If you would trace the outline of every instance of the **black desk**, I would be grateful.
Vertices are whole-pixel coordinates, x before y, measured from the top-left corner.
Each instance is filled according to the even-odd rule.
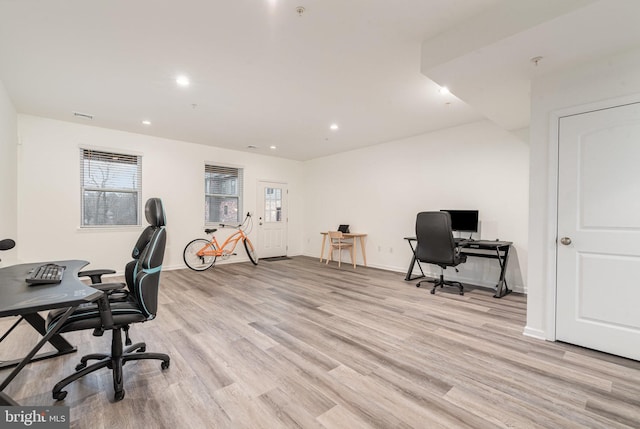
[[[497,259],[500,265],[501,269],[499,281],[495,288],[494,298],[500,298],[512,292],[508,287],[505,277],[509,255],[509,251],[513,243],[507,241],[475,240],[467,242],[461,251],[469,256],[479,257],[484,258]],[[417,242],[416,237],[405,237],[412,251],[412,259],[408,270],[405,279],[407,281],[425,277],[419,262],[415,257],[415,250],[413,242]],[[412,277],[412,272],[417,261],[422,276]]]
[[[57,330],[79,305],[97,300],[104,293],[83,283],[78,279],[77,274],[81,268],[89,263],[85,261],[72,260],[54,262],[66,267],[61,283],[43,285],[29,286],[25,281],[29,271],[42,263],[23,264],[0,268],[0,317],[15,316],[21,316],[31,324],[43,337],[27,355],[20,360],[7,362],[4,366],[16,366],[0,385],[0,405],[19,405],[3,391],[17,375],[25,365],[34,360],[42,359],[68,353],[76,350],[58,334]],[[47,332],[45,328],[45,320],[37,313],[41,311],[69,307],[54,329]],[[37,356],[35,355],[46,342],[51,342],[58,351]],[[23,319],[19,319],[2,338],[3,338]]]

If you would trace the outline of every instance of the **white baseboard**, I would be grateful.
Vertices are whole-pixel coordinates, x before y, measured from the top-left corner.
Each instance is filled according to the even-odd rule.
[[[525,326],[523,333],[523,335],[534,338],[544,340],[546,340],[546,336],[544,331],[539,329],[534,328],[527,326]]]

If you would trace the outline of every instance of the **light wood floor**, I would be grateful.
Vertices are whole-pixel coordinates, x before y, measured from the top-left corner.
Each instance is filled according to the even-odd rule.
[[[439,291],[436,295],[403,280],[405,274],[360,267],[325,265],[312,258],[298,257],[289,260],[221,265],[202,273],[185,270],[163,272],[161,291],[161,306],[156,320],[131,327],[133,341],[147,341],[148,350],[170,353],[172,367],[162,372],[158,362],[130,362],[125,367],[125,400],[113,404],[110,371],[104,370],[71,384],[64,404],[71,407],[72,427],[92,429],[159,428],[448,428],[640,428],[640,363],[564,344],[535,340],[523,336],[526,296],[513,294],[501,299],[492,299],[490,290],[472,289],[463,296]],[[64,335],[80,349],[78,353],[28,365],[8,389],[8,393],[24,405],[54,405],[50,391],[54,384],[72,370],[82,354],[109,350],[110,334],[98,339],[86,331]],[[2,346],[1,359],[27,351],[36,341],[33,329],[21,326]],[[6,328],[10,320],[2,319],[0,328]]]

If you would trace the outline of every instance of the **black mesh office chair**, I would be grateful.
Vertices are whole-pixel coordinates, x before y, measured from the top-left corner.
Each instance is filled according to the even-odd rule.
[[[56,384],[53,390],[53,398],[59,400],[65,399],[67,392],[62,390],[65,386],[89,373],[105,367],[112,370],[116,402],[124,398],[123,379],[123,366],[127,361],[146,359],[162,360],[161,369],[169,368],[170,358],[166,354],[146,352],[146,343],[137,343],[124,349],[122,341],[122,330],[127,334],[127,344],[130,343],[127,332],[130,324],[148,321],[155,317],[158,305],[158,293],[160,274],[166,244],[165,215],[161,200],[157,198],[152,198],[147,201],[145,208],[146,219],[150,225],[143,231],[133,251],[134,260],[128,263],[125,269],[126,284],[118,283],[104,283],[91,285],[106,292],[100,302],[79,307],[64,323],[60,332],[93,329],[96,336],[101,336],[105,330],[112,330],[111,354],[90,354],[82,357],[80,363],[76,367],[76,372]],[[57,323],[65,310],[50,311],[47,321],[48,330]],[[99,361],[87,366],[88,360]]]
[[[434,294],[438,286],[442,287],[446,285],[458,287],[460,295],[464,294],[463,286],[460,282],[444,280],[444,270],[448,267],[455,267],[461,263],[466,262],[466,256],[460,252],[460,243],[456,245],[452,232],[450,215],[446,212],[421,212],[417,214],[416,225],[416,231],[417,245],[415,251],[415,256],[417,261],[438,265],[442,270],[439,279],[433,280],[425,280],[418,282],[416,286],[420,287],[421,283],[426,282],[431,282],[435,283],[430,293]]]

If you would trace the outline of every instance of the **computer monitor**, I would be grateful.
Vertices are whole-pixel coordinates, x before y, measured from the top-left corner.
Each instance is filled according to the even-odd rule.
[[[452,230],[454,231],[467,232],[478,232],[479,210],[440,210],[445,211],[450,214]]]

